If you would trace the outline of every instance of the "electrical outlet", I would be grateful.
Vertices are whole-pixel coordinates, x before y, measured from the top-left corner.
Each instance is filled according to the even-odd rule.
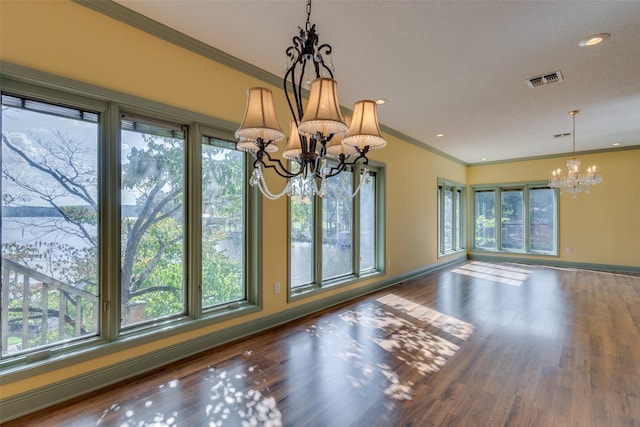
[[[566,247],[566,252],[567,254],[571,254],[572,252],[572,248],[570,247]]]
[[[280,294],[281,290],[281,284],[278,282],[277,281],[274,285],[274,294]]]

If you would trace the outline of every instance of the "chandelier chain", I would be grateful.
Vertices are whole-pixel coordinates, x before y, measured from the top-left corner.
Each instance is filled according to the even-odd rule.
[[[306,9],[307,14],[306,25],[306,30],[309,31],[310,25],[311,4],[311,0],[308,0],[307,6]]]
[[[573,143],[572,147],[573,153],[574,157],[576,149],[575,147],[576,141],[576,130],[575,132],[576,126],[576,115],[577,115],[579,111],[577,110],[575,110],[570,113],[572,115],[573,121],[572,131]]]

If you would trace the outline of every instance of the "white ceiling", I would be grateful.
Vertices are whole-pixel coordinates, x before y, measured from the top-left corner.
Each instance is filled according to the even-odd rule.
[[[341,105],[351,108],[355,100],[385,98],[388,102],[379,108],[379,122],[469,164],[571,152],[571,137],[557,138],[553,135],[572,131],[569,110],[580,109],[576,124],[577,151],[613,149],[611,143],[618,142],[624,147],[640,145],[640,1],[381,1],[315,0],[312,5],[311,22],[316,24],[321,42],[332,45]],[[116,0],[122,5],[236,57],[280,76],[286,62],[285,50],[306,20],[306,0],[285,1],[265,0],[241,1],[203,0]],[[532,89],[526,83],[528,78],[561,70],[564,81]],[[589,48],[579,47],[578,43],[587,36],[604,32],[612,35],[604,44]],[[281,125],[288,123],[288,118],[280,117]]]

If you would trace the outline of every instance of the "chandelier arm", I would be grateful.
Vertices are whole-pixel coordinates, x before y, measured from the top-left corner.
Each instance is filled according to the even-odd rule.
[[[280,176],[284,178],[292,178],[303,174],[305,169],[302,164],[299,171],[294,173],[288,170],[278,158],[272,158],[268,152],[261,150],[256,153],[256,158],[253,163],[254,168],[261,164],[265,168],[269,168],[274,169],[276,173]],[[265,162],[264,157],[266,157],[269,163]]]
[[[349,162],[346,161],[347,157],[343,154],[340,155],[340,160],[339,164],[331,168],[328,173],[324,174],[324,178],[330,178],[339,174],[345,170],[349,166],[354,166],[362,159],[361,165],[368,165],[369,160],[366,156],[366,149],[368,149],[368,145],[364,150],[360,151],[358,156]],[[317,172],[315,176],[320,177]]]
[[[283,80],[283,87],[290,110],[292,116],[297,126],[298,126],[303,115],[302,105],[301,82],[296,83],[295,70],[295,65],[298,63],[297,60],[288,69]],[[293,97],[296,106],[295,110],[291,98]],[[289,83],[291,85],[291,89],[293,92],[293,96],[289,90]],[[298,53],[299,58],[300,51],[297,48],[295,49]],[[303,78],[303,73],[301,73],[300,80]],[[286,51],[293,49],[293,46]]]
[[[332,47],[328,44],[323,44],[317,48],[317,53],[315,57],[316,63],[316,73],[318,77],[320,76],[319,65],[321,65],[323,69],[327,72],[331,79],[334,79],[333,71],[331,67],[326,64],[324,58],[322,50],[326,55],[330,55],[332,51]]]

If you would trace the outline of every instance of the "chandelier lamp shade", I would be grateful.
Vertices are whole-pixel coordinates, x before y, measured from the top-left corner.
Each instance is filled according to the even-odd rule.
[[[278,151],[277,143],[286,137],[280,127],[274,108],[272,91],[266,88],[256,87],[248,89],[245,113],[240,126],[236,132],[237,148],[250,153],[254,159],[250,184],[258,187],[264,196],[270,199],[277,199],[285,195],[292,197],[306,198],[314,194],[323,197],[331,194],[337,197],[351,198],[357,194],[362,184],[370,182],[368,169],[364,168],[359,183],[353,192],[350,187],[329,191],[329,179],[353,168],[359,163],[366,166],[368,162],[367,153],[371,150],[383,148],[387,143],[380,133],[375,102],[367,100],[355,102],[352,117],[343,116],[338,98],[338,84],[333,75],[333,66],[330,56],[333,48],[327,44],[319,44],[315,24],[310,24],[311,0],[308,0],[305,29],[299,27],[299,35],[293,37],[293,45],[285,50],[288,60],[283,79],[283,87],[291,115],[288,140],[281,157],[289,161],[289,168],[278,158],[270,155]],[[288,181],[282,193],[274,194],[268,188],[262,172],[267,169],[272,169]],[[308,94],[306,103],[303,103],[303,94]]]
[[[577,157],[575,148],[576,144],[576,116],[581,110],[573,110],[568,113],[572,116],[573,130],[572,128],[573,146],[572,157],[568,159],[566,164],[567,168],[567,174],[563,176],[561,168],[554,170],[549,181],[550,188],[559,188],[561,193],[565,192],[572,195],[575,198],[578,193],[582,192],[589,193],[590,187],[599,184],[602,180],[602,176],[598,173],[595,165],[589,166],[584,174],[580,169],[580,159]]]

